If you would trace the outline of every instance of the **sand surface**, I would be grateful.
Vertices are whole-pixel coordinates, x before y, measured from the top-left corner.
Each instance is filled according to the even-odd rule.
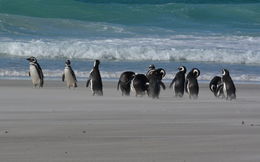
[[[207,84],[201,84],[199,100],[189,100],[186,94],[182,99],[174,98],[171,88],[161,92],[160,100],[145,97],[123,97],[116,91],[116,82],[104,82],[104,97],[92,97],[90,89],[85,88],[85,82],[79,83],[79,87],[74,90],[66,89],[64,83],[56,81],[46,81],[46,86],[42,89],[32,89],[30,80],[18,81],[0,80],[0,162],[260,162],[260,85],[237,85],[237,101],[217,100],[209,90]]]

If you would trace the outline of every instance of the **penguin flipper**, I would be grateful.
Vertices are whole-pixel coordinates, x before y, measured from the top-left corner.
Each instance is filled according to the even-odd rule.
[[[31,74],[32,73],[28,72],[28,75],[31,76]]]
[[[161,81],[160,80],[160,84],[165,91],[166,87],[165,84]]]
[[[121,82],[119,79],[117,86],[117,90],[119,90],[119,86]]]
[[[88,87],[91,79],[88,79],[86,83],[86,87]]]
[[[216,90],[215,95],[216,97],[220,97],[223,96],[224,92],[223,94],[223,88],[224,86],[222,82],[220,85],[219,84]]]
[[[172,88],[172,86],[176,80],[176,77],[175,77],[170,84],[169,88]]]
[[[38,63],[38,68],[36,68],[39,74],[40,80],[40,87],[43,87],[44,81],[44,76],[41,68],[39,64]]]
[[[43,80],[44,76],[41,68],[39,64],[37,62],[36,65],[37,67],[36,68],[38,73],[41,80]]]
[[[77,82],[76,76],[73,70],[71,70],[72,75],[75,81]]]
[[[188,86],[188,81],[186,79],[185,84],[185,90],[188,94],[187,84]]]
[[[65,75],[65,74],[62,74],[62,80],[64,83]]]

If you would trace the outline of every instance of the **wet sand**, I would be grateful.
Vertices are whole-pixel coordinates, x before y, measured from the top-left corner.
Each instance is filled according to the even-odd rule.
[[[104,97],[92,97],[90,89],[85,88],[85,82],[80,82],[77,89],[67,89],[64,83],[56,81],[46,81],[46,86],[42,89],[33,89],[29,80],[0,80],[0,162],[7,162],[210,162],[260,162],[260,85],[254,84],[243,84],[237,85],[237,100],[231,101],[216,99],[209,90],[207,84],[201,84],[199,99],[195,100],[189,100],[187,94],[181,99],[174,98],[171,88],[161,92],[160,100],[145,97],[136,98],[133,94],[129,97],[122,97],[120,92],[116,90],[116,82],[104,82]]]

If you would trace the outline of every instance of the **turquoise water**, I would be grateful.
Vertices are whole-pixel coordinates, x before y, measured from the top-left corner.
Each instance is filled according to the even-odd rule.
[[[92,60],[99,59],[103,62],[103,76],[109,79],[116,79],[120,73],[126,69],[138,72],[145,72],[147,66],[152,63],[165,68],[169,71],[168,80],[176,71],[176,66],[185,65],[190,68],[199,67],[202,72],[201,80],[208,80],[215,75],[220,73],[221,67],[229,68],[236,81],[260,81],[260,45],[260,1],[246,0],[248,1],[236,0],[147,0],[33,0],[0,0],[0,78],[27,78],[25,72],[28,68],[28,63],[23,59],[29,56],[36,56],[45,70],[47,78],[59,78],[62,71],[65,59],[70,58],[75,62],[75,67],[79,76],[83,78],[87,76],[92,64]]]
[[[259,36],[260,16],[260,1],[245,1],[250,3],[245,3],[241,0],[225,1],[213,0],[209,1],[203,0],[199,1],[157,0],[136,1],[126,0],[94,0],[96,1],[81,0],[0,0],[1,25],[0,32],[10,32],[10,34],[15,34],[49,36],[73,36],[78,37],[84,34],[102,37],[103,34],[110,34],[116,37],[121,30],[123,36],[153,35],[168,35],[174,32],[204,32],[222,33],[230,32],[234,34],[243,35]],[[18,17],[20,16],[29,16],[27,17]],[[40,18],[48,18],[46,19],[38,19]],[[68,33],[71,29],[72,33]],[[36,19],[31,19],[33,17]]]

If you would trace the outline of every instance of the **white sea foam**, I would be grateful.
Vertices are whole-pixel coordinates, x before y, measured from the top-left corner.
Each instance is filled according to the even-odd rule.
[[[260,45],[259,47],[260,37],[227,36],[196,36],[178,35],[166,38],[133,38],[111,39],[94,40],[78,39],[50,40],[52,39],[38,40],[20,40],[0,39],[0,53],[10,56],[16,56],[25,57],[30,56],[54,58],[61,57],[69,58],[88,59],[119,60],[128,60],[139,61],[143,60],[174,61],[208,62],[230,63],[247,64],[260,64]]]

